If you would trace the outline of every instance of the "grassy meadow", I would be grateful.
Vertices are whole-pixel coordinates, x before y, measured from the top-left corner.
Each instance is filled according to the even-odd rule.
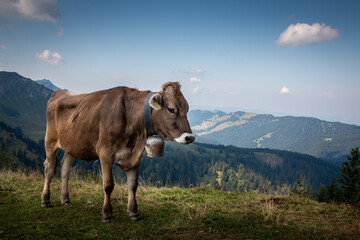
[[[57,178],[53,180],[51,187],[52,208],[44,209],[40,208],[40,200],[43,184],[43,176],[37,173],[27,173],[4,171],[0,173],[0,239],[360,239],[360,210],[347,205],[321,203],[302,197],[278,195],[274,196],[254,192],[242,193],[226,192],[202,188],[195,188],[187,189],[175,187],[169,188],[157,188],[140,184],[137,193],[137,199],[141,220],[137,222],[128,221],[126,210],[127,202],[127,190],[126,185],[116,184],[112,196],[113,212],[115,219],[111,224],[103,224],[101,220],[101,210],[103,202],[103,195],[102,184],[98,181],[72,179],[69,184],[72,206],[61,206],[60,201],[61,181]]]

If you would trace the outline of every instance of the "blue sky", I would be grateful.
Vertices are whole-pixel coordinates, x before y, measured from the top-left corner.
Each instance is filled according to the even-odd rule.
[[[360,13],[360,1],[184,1],[155,1],[35,0],[1,0],[0,5],[0,70],[15,71],[34,80],[46,78],[58,86],[78,93],[98,90],[122,85],[156,91],[167,81],[179,81],[183,85],[183,92],[192,108],[207,108],[231,110],[243,110],[282,115],[310,116],[333,121],[360,124]]]

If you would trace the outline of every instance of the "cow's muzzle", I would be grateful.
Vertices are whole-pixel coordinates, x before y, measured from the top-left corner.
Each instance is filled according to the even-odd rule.
[[[194,134],[190,133],[183,133],[179,138],[175,138],[175,141],[181,144],[188,144],[192,143],[195,139],[195,138]]]

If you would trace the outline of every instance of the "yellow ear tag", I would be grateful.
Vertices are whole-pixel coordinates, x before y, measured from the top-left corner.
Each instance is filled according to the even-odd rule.
[[[159,103],[155,101],[154,102],[155,104],[158,109],[162,108],[161,107]]]

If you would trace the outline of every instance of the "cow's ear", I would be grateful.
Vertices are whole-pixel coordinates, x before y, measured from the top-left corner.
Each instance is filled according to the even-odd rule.
[[[149,101],[149,105],[153,108],[157,110],[161,109],[162,105],[162,96],[159,94],[157,93],[155,94],[151,97]]]

